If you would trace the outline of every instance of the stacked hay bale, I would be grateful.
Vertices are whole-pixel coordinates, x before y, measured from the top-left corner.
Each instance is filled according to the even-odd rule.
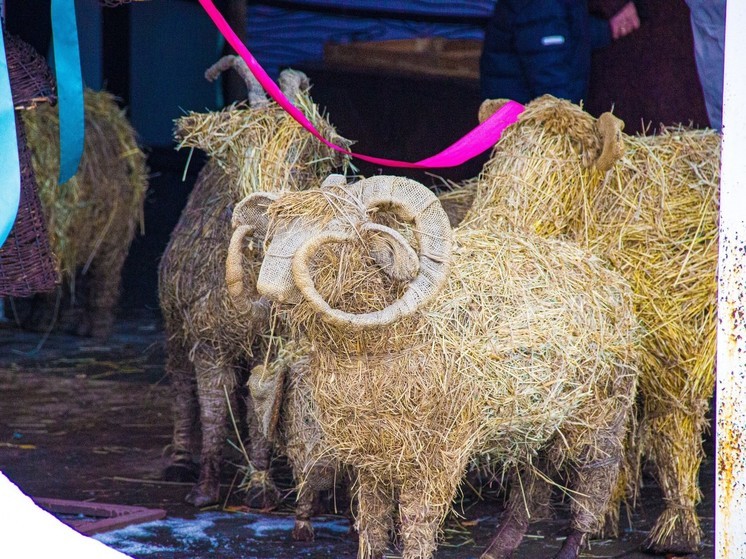
[[[640,391],[642,397],[641,448],[654,462],[666,506],[646,542],[653,550],[691,553],[698,549],[701,535],[695,507],[699,501],[698,472],[703,455],[701,439],[708,422],[706,416],[714,385],[718,197],[720,138],[715,131],[665,128],[656,136],[626,136],[619,129],[603,132],[611,121],[608,114],[598,121],[572,104],[545,96],[529,104],[516,125],[507,130],[479,178],[477,196],[469,217],[483,221],[500,221],[547,236],[573,239],[604,259],[625,276],[634,289],[636,312],[645,328]],[[605,136],[614,155],[599,164]],[[486,115],[499,105],[487,103],[483,108]]]
[[[143,205],[148,183],[145,156],[137,143],[134,130],[110,93],[85,90],[85,141],[83,154],[77,174],[64,185],[57,185],[59,170],[59,119],[56,107],[40,104],[35,111],[24,111],[23,118],[42,204],[49,232],[51,247],[58,260],[60,270],[72,293],[76,292],[76,281],[85,281],[85,292],[78,291],[76,295],[83,299],[84,311],[82,317],[71,317],[77,327],[78,334],[105,337],[110,333],[120,292],[121,270],[138,225],[142,231]],[[48,311],[31,316],[28,327],[47,328],[54,318]],[[54,309],[56,297],[46,298],[45,309]]]
[[[575,558],[585,535],[599,523],[616,479],[627,418],[635,392],[636,331],[628,286],[597,259],[568,244],[496,227],[461,225],[452,237],[447,217],[436,198],[421,184],[395,177],[375,177],[348,186],[338,177],[331,177],[320,190],[284,194],[269,206],[269,225],[257,210],[255,229],[267,231],[267,247],[257,283],[259,291],[276,302],[296,335],[312,341],[309,372],[321,431],[333,457],[355,468],[360,557],[380,556],[386,550],[397,504],[399,531],[406,559],[432,557],[439,526],[449,509],[468,462],[477,455],[489,456],[516,482],[505,521],[515,529],[499,533],[483,557],[507,557],[520,542],[529,520],[537,516],[551,487],[546,478],[569,472],[574,493],[572,531],[562,552]],[[254,195],[256,204],[258,210],[265,201]]]
[[[200,174],[159,266],[159,294],[167,338],[167,370],[175,390],[173,439],[170,465],[164,473],[167,479],[193,479],[194,471],[192,457],[198,444],[193,439],[198,406],[202,433],[199,479],[186,500],[198,507],[217,502],[219,495],[219,475],[221,456],[227,433],[228,402],[226,396],[235,394],[240,373],[253,361],[269,362],[267,347],[282,332],[273,330],[268,318],[266,301],[260,301],[251,282],[238,300],[230,298],[225,280],[227,251],[231,234],[231,218],[235,204],[249,192],[297,190],[315,182],[345,160],[311,136],[275,103],[270,103],[239,57],[224,57],[205,74],[211,80],[230,67],[240,72],[249,87],[249,105],[241,103],[218,112],[202,114],[191,113],[178,120],[176,134],[181,147],[200,148],[211,158]],[[266,440],[261,436],[250,398],[247,402],[250,442],[246,445],[253,468],[248,484],[247,503],[258,508],[269,508],[278,497],[268,472],[271,450]],[[280,79],[283,90],[329,140],[342,141],[309,97],[307,79],[297,72],[285,71]],[[237,262],[250,268],[256,263],[255,244],[240,245]]]

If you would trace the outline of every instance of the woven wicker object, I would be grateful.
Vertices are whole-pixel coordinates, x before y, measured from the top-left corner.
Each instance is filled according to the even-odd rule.
[[[309,375],[322,434],[332,457],[356,469],[360,557],[378,557],[385,551],[398,503],[397,521],[406,559],[432,557],[439,526],[449,509],[467,464],[474,458],[489,460],[528,491],[515,484],[504,522],[517,530],[499,533],[490,548],[491,557],[508,557],[551,489],[544,479],[570,472],[570,487],[583,490],[573,496],[571,531],[563,552],[574,558],[586,533],[598,527],[616,480],[627,419],[635,392],[636,321],[631,313],[631,295],[624,281],[587,253],[561,242],[465,223],[453,232],[437,198],[423,185],[400,177],[373,177],[347,186],[341,176],[330,176],[321,189],[280,195],[268,208],[269,221],[261,215],[267,198],[254,195],[241,202],[247,215],[250,206],[256,205],[254,231],[268,231],[265,255],[257,281],[258,291],[274,300],[296,335],[312,342]]]
[[[280,333],[272,330],[267,314],[267,301],[260,301],[253,285],[247,284],[241,304],[235,305],[228,294],[225,281],[226,261],[233,206],[250,192],[294,190],[316,183],[343,160],[311,136],[274,102],[268,100],[240,57],[230,56],[221,59],[206,72],[207,79],[215,79],[222,71],[233,69],[242,75],[249,88],[249,102],[231,106],[222,111],[202,114],[191,113],[176,121],[176,136],[182,147],[200,148],[211,157],[200,175],[163,256],[159,269],[159,297],[166,328],[168,359],[166,367],[175,391],[174,430],[170,465],[164,473],[169,480],[188,477],[194,451],[198,446],[193,439],[195,418],[192,412],[198,398],[201,411],[202,442],[199,480],[187,497],[188,502],[201,506],[218,501],[220,459],[226,436],[227,394],[233,394],[238,382],[238,374],[248,361],[264,363],[270,359],[265,354],[267,342]],[[250,505],[266,508],[278,499],[277,491],[267,474],[271,449],[259,432],[256,419],[249,403],[250,442],[246,444],[254,471],[248,483],[246,500]],[[284,71],[279,79],[282,90],[330,140],[341,141],[309,97],[307,78],[298,72]],[[258,259],[251,246],[238,253],[234,265],[250,267]],[[233,215],[234,222],[240,222],[240,216]]]
[[[54,94],[54,80],[50,70],[43,57],[38,54],[32,47],[17,37],[4,32],[4,37],[6,48],[8,69],[12,86],[13,102],[16,109],[32,109],[41,103],[55,102],[56,98]]]
[[[138,146],[134,131],[111,94],[85,90],[85,146],[79,169],[75,176],[63,185],[56,184],[59,171],[59,120],[56,108],[46,105],[23,113],[23,117],[45,217],[53,250],[58,259],[63,278],[72,293],[76,293],[76,281],[83,281],[85,290],[77,290],[84,303],[83,313],[79,317],[76,309],[72,309],[68,317],[75,323],[78,334],[105,337],[110,333],[119,296],[121,270],[138,226],[142,228],[143,203],[148,184],[144,153]],[[46,330],[52,317],[36,308],[26,326]],[[51,297],[43,306],[53,310],[56,297]]]
[[[645,329],[640,390],[642,398],[642,451],[655,462],[658,478],[667,506],[648,537],[648,545],[658,551],[690,553],[699,549],[700,529],[694,506],[699,502],[698,471],[703,454],[701,440],[714,381],[718,198],[720,137],[715,131],[668,128],[654,136],[626,136],[608,114],[597,121],[578,107],[547,96],[530,103],[516,125],[509,127],[477,182],[476,202],[470,215],[475,219],[506,222],[533,230],[544,236],[571,238],[606,260],[627,278],[635,293],[635,309]],[[598,167],[604,136],[616,154]],[[499,101],[483,105],[484,117],[499,106]]]
[[[24,297],[53,290],[58,278],[55,261],[50,246],[38,193],[38,189],[31,162],[31,154],[27,146],[26,135],[20,118],[16,118],[16,130],[21,178],[21,189],[19,206],[16,220],[8,237],[0,248],[0,296],[11,296]],[[33,48],[16,37],[4,32],[7,61],[14,105],[17,111],[33,109],[40,103],[53,100],[53,81],[49,69],[44,60]]]

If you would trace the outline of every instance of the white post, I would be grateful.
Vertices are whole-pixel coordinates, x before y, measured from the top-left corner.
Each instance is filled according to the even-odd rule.
[[[721,559],[742,559],[746,557],[746,105],[746,9],[746,1],[732,0],[727,3],[725,58],[722,166],[720,196],[720,230],[717,363],[716,492],[716,558]]]

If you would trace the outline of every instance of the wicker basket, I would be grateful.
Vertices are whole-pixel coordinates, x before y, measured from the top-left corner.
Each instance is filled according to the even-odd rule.
[[[8,237],[0,249],[0,296],[17,296],[22,297],[53,290],[57,282],[58,276],[55,260],[51,252],[46,225],[37,190],[31,159],[31,153],[27,146],[21,119],[16,118],[16,128],[21,176],[21,186],[20,201],[16,220]],[[49,69],[43,59],[28,45],[19,39],[5,33],[7,58],[13,99],[17,110],[33,109],[37,104],[53,100],[53,82]]]
[[[34,48],[17,37],[8,33],[4,33],[6,52],[14,105],[16,109],[34,109],[38,103],[57,101],[54,92],[54,80],[48,66],[42,57],[36,52]]]

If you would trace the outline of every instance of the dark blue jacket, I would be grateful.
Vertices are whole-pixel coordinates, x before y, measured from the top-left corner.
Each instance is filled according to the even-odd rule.
[[[589,17],[586,0],[498,0],[492,17],[487,26],[480,64],[482,98],[507,98],[524,103],[546,93],[577,103],[586,97],[590,67],[591,49],[604,46],[612,40],[607,21]]]

